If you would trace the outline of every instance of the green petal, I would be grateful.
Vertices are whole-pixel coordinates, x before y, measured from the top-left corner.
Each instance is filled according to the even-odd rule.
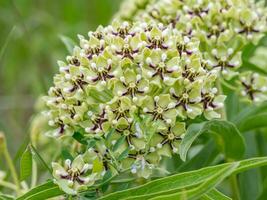
[[[76,168],[80,170],[81,171],[82,171],[83,167],[85,163],[84,163],[82,155],[78,155],[73,161],[71,165],[72,168]]]
[[[185,123],[181,122],[176,122],[175,124],[171,129],[172,132],[177,136],[179,136],[185,133],[186,131],[185,126],[186,128]]]
[[[136,74],[133,70],[127,69],[126,70],[124,74],[126,83],[129,83],[134,82],[135,84],[136,80]]]
[[[159,99],[157,103],[161,108],[167,108],[170,103],[172,102],[169,94],[163,94],[159,96]]]

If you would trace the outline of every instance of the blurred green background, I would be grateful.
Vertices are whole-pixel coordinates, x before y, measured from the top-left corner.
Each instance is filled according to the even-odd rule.
[[[0,100],[0,130],[4,131],[7,137],[10,148],[13,152],[17,150],[28,130],[29,123],[33,110],[36,99],[41,95],[45,93],[52,84],[53,74],[57,72],[58,68],[56,62],[65,58],[68,52],[65,46],[61,40],[60,35],[66,36],[77,42],[77,34],[87,35],[88,30],[93,30],[99,25],[107,25],[115,12],[117,11],[121,0],[37,0],[0,0]]]

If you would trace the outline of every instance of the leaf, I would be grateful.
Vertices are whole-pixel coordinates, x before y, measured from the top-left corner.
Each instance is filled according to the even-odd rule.
[[[1,194],[0,194],[0,200],[13,200],[16,198],[12,196],[11,195]]]
[[[74,158],[73,157],[70,153],[68,149],[67,148],[63,148],[61,152],[61,156],[63,159],[64,160],[70,159],[72,162]]]
[[[105,174],[103,178],[103,183],[104,183],[101,188],[102,188],[102,192],[104,192],[108,189],[109,183],[108,179],[109,181],[112,176],[112,173],[109,169]]]
[[[28,178],[32,173],[32,155],[31,150],[28,146],[22,155],[21,159],[20,160],[20,181],[22,181]]]
[[[199,153],[196,154],[196,155],[180,165],[176,171],[178,172],[187,171],[198,169],[207,166],[211,165],[210,164],[218,154],[218,150],[217,150],[213,141],[212,140],[208,140],[210,141],[201,149]]]
[[[126,137],[124,135],[122,136],[117,140],[112,149],[112,151],[116,151],[124,142]]]
[[[232,200],[231,198],[218,191],[217,189],[214,189],[210,191],[205,194],[201,197],[201,200]]]
[[[228,167],[232,165],[232,163],[227,163],[219,165],[210,167],[208,167],[197,170],[177,174],[159,179],[151,181],[141,186],[136,187],[122,191],[116,192],[105,196],[99,199],[104,200],[114,200],[140,196],[145,200],[144,197],[149,198],[163,194],[168,194],[182,190],[198,186],[207,181],[217,172]],[[260,166],[267,165],[267,157],[261,157],[259,158],[254,158],[237,162],[240,165],[231,173],[234,174],[239,173],[245,170]]]
[[[169,195],[165,195],[153,198],[150,200],[167,200],[165,199],[171,200],[186,199],[190,200],[197,199],[207,192],[211,190],[222,181],[227,177],[238,167],[239,163],[237,162],[236,162],[223,168],[222,169],[217,171],[207,180],[198,186],[198,187],[187,190],[188,191],[184,190]]]
[[[51,181],[50,181],[46,183],[45,183],[34,188],[29,191],[25,194],[16,199],[19,200],[35,200],[46,199],[59,196],[59,195],[63,195],[65,193],[61,190],[60,190],[58,186]]]
[[[256,105],[249,106],[244,109],[239,113],[238,114],[233,121],[238,127],[240,123],[250,117],[254,115],[257,115],[258,114],[267,112],[267,102],[264,102],[260,104],[261,105],[255,106]]]
[[[255,129],[266,127],[267,127],[266,118],[267,120],[267,113],[260,113],[260,114],[249,116],[246,118],[241,122],[240,121],[239,127],[238,125],[240,131],[249,131]]]
[[[254,64],[248,61],[243,61],[242,67],[240,68],[242,72],[243,71],[252,71],[263,75],[267,75],[267,70],[265,70],[265,69]]]
[[[219,148],[224,154],[227,158],[233,159],[237,159],[241,158],[245,151],[245,145],[244,140],[242,136],[234,124],[228,121],[214,120],[199,124],[194,124],[190,125],[180,145],[179,151],[181,159],[184,161],[186,160],[186,156],[188,151],[192,144],[196,139],[199,136],[204,133],[209,133],[214,137],[216,142],[217,142]]]
[[[127,148],[119,155],[117,159],[119,160],[117,161],[121,161],[126,158],[127,158],[128,155],[131,148],[129,147]]]
[[[264,170],[264,166],[262,169],[253,169],[245,172],[239,175],[238,176],[238,186],[241,200],[251,200],[260,195],[262,179],[260,171]],[[246,141],[247,146],[245,155],[243,155],[247,158],[250,158],[255,156],[258,155],[258,148],[256,137],[257,139],[257,134],[252,134],[248,132],[244,134]]]
[[[74,50],[75,43],[72,39],[68,37],[63,35],[59,35],[59,37],[63,43],[70,54],[74,53],[73,52],[73,48]]]
[[[77,131],[75,132],[74,133],[72,136],[75,140],[82,144],[87,145],[88,144],[85,137],[79,132]]]
[[[30,147],[32,151],[32,155],[38,160],[39,160],[40,163],[48,170],[50,174],[52,174],[52,170],[46,163],[38,152],[33,145],[30,145]]]

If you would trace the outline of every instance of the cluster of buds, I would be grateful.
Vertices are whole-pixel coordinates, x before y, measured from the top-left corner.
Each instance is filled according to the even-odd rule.
[[[54,78],[54,84],[44,99],[48,108],[46,114],[49,119],[48,123],[51,127],[47,134],[54,137],[71,136],[77,130],[87,138],[95,139],[96,143],[101,144],[101,151],[94,147],[94,152],[103,159],[103,164],[106,172],[111,166],[116,166],[117,170],[129,169],[134,174],[140,177],[149,178],[154,168],[158,167],[162,156],[171,156],[178,153],[179,144],[186,130],[187,120],[202,116],[208,120],[214,118],[220,118],[219,110],[223,107],[224,96],[219,94],[215,84],[218,72],[217,68],[211,70],[206,67],[212,63],[205,60],[199,50],[199,42],[195,38],[186,36],[170,26],[154,23],[147,24],[143,23],[131,24],[127,22],[121,23],[114,21],[110,26],[100,27],[94,32],[88,32],[89,39],[79,35],[80,46],[74,48],[73,55],[66,58],[67,62],[59,61],[60,72]],[[58,183],[62,181],[75,190],[82,185],[87,185],[93,181],[91,177],[83,179],[88,167],[84,170],[82,164],[76,165],[76,158],[72,164],[68,160],[65,168],[53,163],[54,175]],[[83,163],[78,156],[79,162]]]
[[[254,1],[246,0],[239,1],[231,0],[228,1],[222,0],[212,2],[208,0],[190,0],[186,1],[178,0],[162,0],[147,6],[145,10],[136,13],[136,15],[131,19],[136,22],[136,20],[145,22],[149,24],[152,21],[160,22],[166,25],[171,24],[173,28],[182,32],[182,35],[185,35],[190,38],[195,37],[200,40],[200,46],[201,50],[206,52],[205,57],[208,62],[212,62],[211,69],[218,67],[222,72],[222,76],[228,80],[238,73],[235,71],[242,65],[240,57],[242,47],[249,42],[257,43],[265,31],[267,26],[266,15],[267,11],[263,0],[256,3]],[[118,19],[122,19],[122,16],[118,16]],[[186,48],[186,44],[181,47],[182,48]]]
[[[239,83],[241,87],[241,95],[245,97],[246,100],[248,100],[256,102],[262,102],[267,100],[267,77],[259,74],[257,73],[249,72],[245,72],[240,74],[240,78]]]

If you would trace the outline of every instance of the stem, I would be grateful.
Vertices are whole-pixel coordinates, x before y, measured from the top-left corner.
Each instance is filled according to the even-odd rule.
[[[33,158],[32,172],[31,184],[31,188],[35,187],[37,183],[37,172],[38,174],[37,168],[37,164]]]
[[[237,179],[236,175],[231,175],[229,180],[230,180],[231,189],[232,193],[233,199],[238,200],[240,200],[240,195]],[[224,105],[221,109],[221,117],[223,120],[227,120],[227,113]],[[218,78],[216,83],[219,93],[219,94],[223,94],[222,88],[221,86],[221,82],[220,84],[219,80]],[[227,161],[231,162],[232,160],[227,159]]]
[[[233,199],[238,200],[240,200],[241,199],[239,191],[239,188],[236,175],[231,175],[230,178],[230,182],[231,186],[232,194]]]
[[[17,190],[17,186],[12,183],[0,180],[0,185],[7,188],[11,189],[15,191]]]
[[[13,179],[14,183],[16,186],[16,190],[17,194],[20,194],[20,184],[16,170],[11,158],[11,157],[7,148],[6,142],[4,134],[0,132],[0,141],[1,151],[3,154],[5,158]]]
[[[224,105],[220,110],[221,115],[221,119],[226,120],[227,120],[227,118],[226,109]],[[216,84],[218,91],[219,94],[223,94],[223,92],[220,81],[219,82],[219,77],[216,82]]]

